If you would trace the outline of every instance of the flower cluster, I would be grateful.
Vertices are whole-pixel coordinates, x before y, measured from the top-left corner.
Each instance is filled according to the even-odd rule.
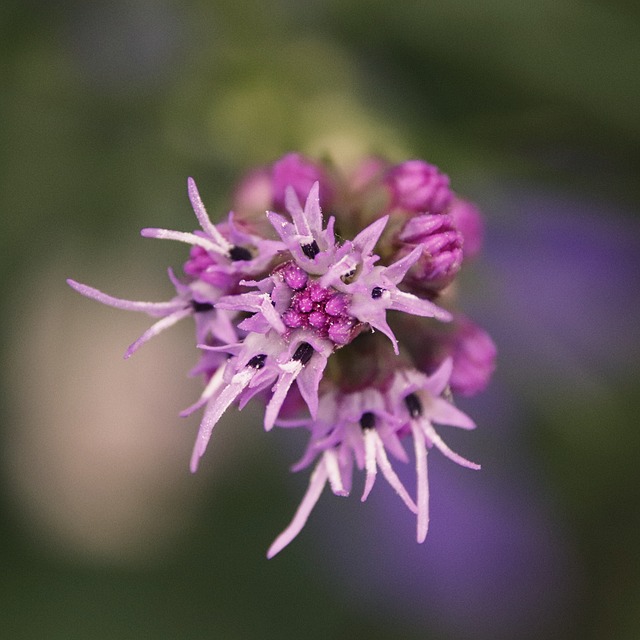
[[[392,165],[377,158],[369,158],[348,175],[297,154],[289,154],[272,165],[252,171],[240,184],[235,193],[234,211],[219,225],[210,220],[193,179],[188,180],[188,194],[201,229],[191,233],[160,229],[142,229],[144,237],[174,240],[192,245],[181,279],[168,270],[177,294],[168,302],[127,301],[69,279],[68,283],[80,293],[110,306],[147,313],[159,319],[125,351],[128,358],[147,340],[189,315],[194,318],[201,359],[195,370],[204,377],[202,396],[181,415],[205,408],[190,463],[195,473],[218,421],[233,403],[241,409],[255,396],[265,402],[264,427],[268,432],[275,426],[307,429],[309,445],[294,471],[314,465],[307,491],[293,519],[269,549],[268,558],[276,554],[298,535],[327,482],[335,495],[350,494],[354,467],[364,472],[363,502],[372,490],[378,470],[417,518],[417,541],[424,541],[428,527],[427,452],[434,447],[457,464],[477,470],[480,466],[451,451],[434,428],[434,423],[474,429],[473,421],[453,405],[452,392],[469,395],[484,388],[494,368],[495,348],[487,334],[464,316],[439,304],[445,298],[451,307],[451,285],[465,258],[474,257],[482,242],[482,222],[477,208],[451,191],[448,178],[434,166],[418,160]],[[415,500],[400,480],[389,459],[410,460],[402,441],[412,438],[417,479]]]

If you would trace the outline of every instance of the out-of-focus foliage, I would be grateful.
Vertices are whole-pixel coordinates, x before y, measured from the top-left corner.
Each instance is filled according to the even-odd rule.
[[[0,289],[3,301],[0,505],[0,636],[15,638],[291,638],[637,638],[640,634],[638,416],[638,295],[640,163],[640,8],[623,0],[454,1],[316,0],[48,2],[6,0],[0,7]],[[75,296],[63,282],[69,275],[124,297],[164,299],[170,292],[162,271],[184,259],[184,248],[135,237],[143,225],[187,229],[195,225],[186,196],[186,176],[196,178],[211,215],[226,213],[233,183],[243,171],[293,149],[346,164],[370,152],[401,159],[420,156],[450,173],[454,189],[479,203],[488,219],[486,257],[469,269],[461,298],[495,337],[501,354],[495,383],[484,396],[466,402],[480,427],[459,449],[484,465],[480,475],[463,474],[432,463],[433,528],[424,547],[415,546],[409,518],[377,486],[366,506],[325,495],[301,538],[274,562],[263,559],[267,545],[287,521],[307,482],[287,471],[303,447],[287,433],[265,434],[247,411],[219,426],[208,463],[195,478],[188,473],[188,455],[197,422],[182,423],[176,414],[197,395],[182,374],[196,360],[184,331],[161,337],[126,364],[119,355],[146,325],[143,318],[129,318]]]

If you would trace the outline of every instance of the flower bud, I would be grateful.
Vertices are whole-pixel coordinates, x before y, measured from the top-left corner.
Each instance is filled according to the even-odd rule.
[[[449,210],[449,214],[452,218],[456,227],[462,235],[464,240],[463,248],[464,258],[470,258],[475,256],[481,251],[484,233],[484,226],[481,212],[473,203],[455,196]]]
[[[233,209],[243,218],[250,214],[258,214],[263,216],[265,211],[272,206],[273,198],[273,188],[271,175],[271,171],[265,167],[261,167],[250,172],[240,182],[235,191],[233,199]]]
[[[488,384],[495,369],[497,352],[495,344],[486,332],[467,318],[463,316],[457,316],[454,331],[450,336],[449,350],[453,360],[453,368],[450,380],[450,385],[453,392],[466,396],[474,395],[484,389]]]
[[[328,177],[322,166],[307,159],[300,154],[290,153],[275,162],[272,168],[272,184],[273,206],[277,211],[285,208],[285,192],[288,186],[293,188],[300,201],[304,202],[311,188],[316,181],[320,183],[321,204],[322,208],[329,206],[333,196],[333,191]]]
[[[388,172],[385,178],[386,183],[391,192],[392,202],[392,207],[402,209],[416,213],[432,213],[437,214],[445,212],[453,197],[449,187],[449,178],[435,166],[420,160],[411,160],[394,166]]]
[[[442,214],[424,214],[412,217],[404,226],[397,237],[402,244],[399,257],[406,255],[412,251],[417,246],[422,246],[422,254],[416,263],[412,266],[407,275],[405,281],[413,287],[421,290],[438,291],[449,285],[460,269],[463,257],[462,248],[463,237],[455,226],[450,215]]]

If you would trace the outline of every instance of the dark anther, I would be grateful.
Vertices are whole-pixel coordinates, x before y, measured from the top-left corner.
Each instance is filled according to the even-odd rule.
[[[412,418],[416,418],[422,414],[422,406],[419,399],[414,392],[405,397],[405,403],[410,414]]]
[[[302,342],[298,347],[293,355],[292,360],[296,361],[300,361],[302,365],[306,365],[309,361],[313,354],[314,350],[310,344],[306,342]]]
[[[211,311],[214,308],[212,304],[199,302],[195,300],[191,300],[191,305],[193,309],[196,313]]]
[[[384,291],[385,290],[380,287],[377,286],[373,288],[371,292],[371,296],[373,299],[377,299],[381,297]]]
[[[250,251],[244,247],[240,246],[233,246],[229,251],[229,258],[233,261],[250,261],[253,257]]]
[[[303,253],[310,259],[314,259],[320,251],[317,243],[314,239],[311,243],[307,244],[301,246]]]
[[[353,269],[348,272],[344,273],[341,277],[342,282],[346,283],[344,284],[349,284],[353,279],[356,273],[356,269]]]
[[[249,360],[246,366],[252,367],[258,370],[264,367],[265,365],[266,354],[258,354]]]
[[[366,412],[361,415],[360,421],[360,425],[363,430],[372,429],[375,425],[375,415],[371,412]]]

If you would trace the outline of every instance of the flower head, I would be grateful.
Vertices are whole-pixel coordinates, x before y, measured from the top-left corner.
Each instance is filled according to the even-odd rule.
[[[160,319],[127,349],[127,358],[149,339],[184,318],[194,317],[200,360],[191,374],[203,376],[203,393],[181,416],[204,410],[191,459],[191,470],[196,472],[218,421],[235,404],[241,409],[254,397],[264,402],[264,430],[277,426],[309,430],[308,448],[294,470],[314,465],[308,490],[290,524],[267,552],[271,558],[298,535],[327,482],[335,495],[346,496],[352,491],[354,470],[364,471],[363,502],[369,495],[380,472],[417,519],[417,540],[423,542],[428,528],[427,451],[433,447],[458,464],[474,469],[480,467],[451,451],[434,428],[439,423],[472,430],[474,423],[451,403],[451,389],[466,391],[484,385],[492,369],[488,343],[477,331],[459,329],[459,321],[450,332],[437,330],[459,316],[439,306],[439,292],[454,279],[461,265],[463,234],[475,234],[474,211],[450,191],[448,178],[435,167],[419,160],[392,165],[380,159],[368,159],[344,179],[332,168],[292,153],[272,165],[252,172],[236,193],[239,213],[230,212],[221,223],[212,223],[193,180],[188,180],[188,194],[200,228],[193,233],[146,227],[143,237],[173,240],[191,245],[181,279],[168,271],[176,293],[167,303],[137,302],[113,297],[73,280],[67,281],[77,292],[113,307],[144,312]],[[410,460],[402,441],[412,437],[417,480],[415,498],[399,479],[392,462]],[[296,402],[300,411],[298,417],[288,417]],[[334,214],[325,219],[323,209],[329,206]]]

